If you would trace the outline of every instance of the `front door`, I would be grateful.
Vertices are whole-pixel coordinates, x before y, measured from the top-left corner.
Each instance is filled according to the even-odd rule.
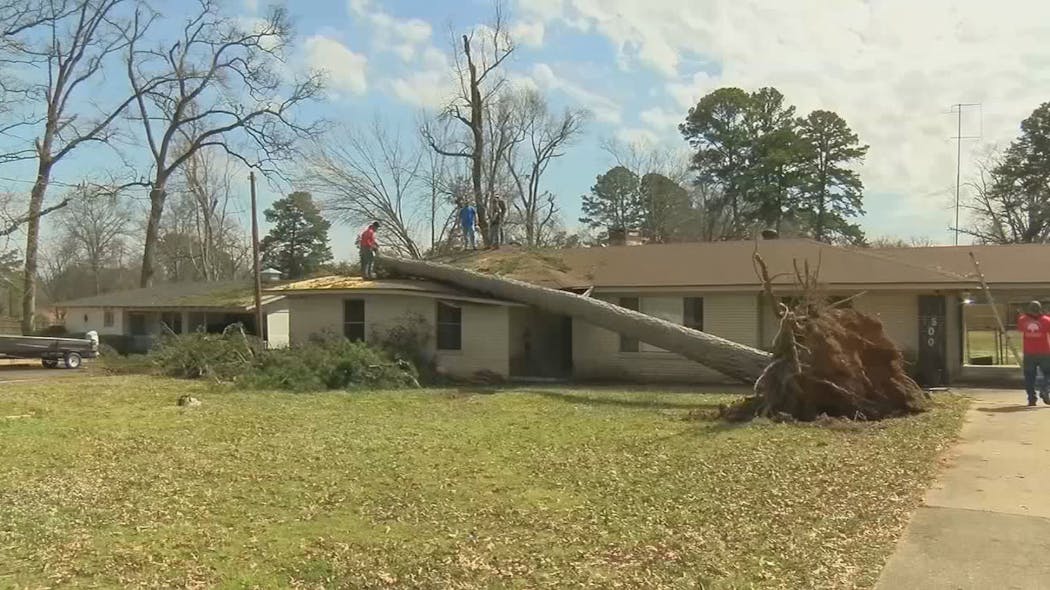
[[[919,299],[919,342],[917,376],[919,384],[925,387],[942,387],[948,385],[946,319],[947,305],[945,296],[921,295]]]

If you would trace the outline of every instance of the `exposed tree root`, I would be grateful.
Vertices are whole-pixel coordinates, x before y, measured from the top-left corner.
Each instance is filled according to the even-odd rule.
[[[780,328],[774,343],[773,360],[755,384],[755,395],[723,411],[723,418],[739,421],[760,417],[809,421],[825,416],[864,420],[874,420],[917,413],[926,409],[922,389],[906,374],[903,356],[897,346],[887,337],[880,320],[851,309],[839,309],[817,294],[815,273],[811,275],[807,265],[804,275],[798,268],[795,272],[803,295],[794,309],[777,303]],[[766,287],[767,296],[772,297],[771,281],[761,258],[756,253],[756,262]]]

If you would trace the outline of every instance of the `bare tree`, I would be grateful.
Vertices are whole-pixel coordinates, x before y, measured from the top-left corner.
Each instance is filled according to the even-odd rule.
[[[427,147],[423,170],[425,187],[427,191],[429,209],[428,213],[430,246],[431,251],[435,250],[439,244],[446,241],[448,232],[455,226],[455,209],[449,205],[455,205],[456,167],[450,164],[450,159]],[[431,126],[431,131],[437,133],[439,138],[438,143],[442,145],[447,143],[449,135],[448,120],[443,126]]]
[[[544,98],[534,90],[526,90],[516,95],[513,105],[514,116],[511,124],[516,134],[512,147],[504,153],[505,163],[517,189],[513,205],[521,222],[525,236],[525,244],[530,247],[542,245],[545,235],[551,232],[556,219],[557,207],[554,195],[542,189],[542,178],[552,161],[564,155],[564,150],[580,132],[587,116],[586,112],[567,109],[560,115],[552,115]]]
[[[489,243],[488,205],[491,195],[487,195],[484,189],[486,144],[486,108],[504,85],[507,78],[500,76],[499,68],[513,52],[515,47],[508,30],[501,3],[497,2],[493,21],[490,25],[461,36],[462,43],[454,52],[455,71],[460,83],[460,93],[444,110],[442,118],[458,121],[465,127],[470,136],[464,141],[441,144],[429,125],[424,127],[422,132],[431,148],[438,153],[450,157],[469,159],[471,169],[472,195],[478,215],[478,222],[484,243]]]
[[[127,75],[138,97],[138,115],[153,161],[153,176],[143,252],[140,284],[147,287],[154,278],[161,218],[165,207],[167,184],[177,170],[202,149],[215,148],[267,174],[280,174],[275,165],[295,158],[297,141],[319,135],[323,124],[305,125],[296,121],[296,108],[321,96],[324,76],[314,71],[289,83],[282,68],[291,38],[291,28],[286,10],[275,6],[255,28],[247,29],[238,19],[222,14],[217,0],[198,0],[198,11],[186,21],[177,40],[164,47],[145,49],[132,42],[127,61]]]
[[[1047,196],[1050,192],[1050,183],[1043,179],[1041,189],[1023,185],[1012,178],[1012,171],[1001,157],[994,154],[979,164],[976,177],[969,183],[971,198],[964,205],[971,213],[973,220],[970,227],[960,228],[960,232],[987,244],[1042,243],[1050,241],[1050,200]]]
[[[55,166],[78,148],[88,143],[109,143],[115,132],[113,123],[135,99],[134,94],[107,105],[86,109],[84,105],[92,105],[90,82],[103,76],[110,59],[144,34],[153,19],[137,19],[132,23],[121,22],[119,12],[122,7],[131,4],[129,0],[52,0],[45,3],[42,9],[48,34],[36,42],[28,42],[15,49],[27,63],[34,63],[40,68],[42,81],[30,85],[28,91],[31,98],[40,100],[44,114],[38,119],[38,133],[32,156],[37,162],[37,173],[30,195],[27,214],[24,219],[27,226],[22,321],[22,331],[31,333],[35,314],[40,222],[41,217],[68,204],[69,199],[44,209],[45,197]]]
[[[691,157],[688,150],[641,142],[625,142],[614,139],[604,139],[601,143],[602,149],[614,160],[615,164],[623,167],[633,172],[640,178],[647,174],[654,173],[662,175],[683,186],[690,182],[694,174],[690,171]]]
[[[307,159],[301,184],[322,198],[322,207],[345,223],[361,226],[375,220],[381,222],[385,246],[398,255],[421,258],[424,251],[419,245],[420,228],[429,205],[432,231],[435,224],[438,188],[433,177],[428,187],[422,146],[406,145],[399,133],[389,133],[377,119],[367,132],[348,130],[339,134],[340,142],[317,142]]]
[[[906,239],[902,238],[885,236],[872,239],[867,242],[866,246],[872,248],[918,248],[935,246],[934,241],[928,237],[918,236],[914,236]]]
[[[71,190],[75,194],[67,199],[69,203],[58,215],[59,242],[68,244],[76,262],[89,268],[94,281],[94,294],[103,293],[103,269],[122,266],[130,245],[127,240],[132,214],[126,202],[117,194],[95,195],[90,187]]]
[[[58,19],[65,17],[70,9],[71,0],[64,0],[60,2],[50,2],[46,0],[0,0],[0,114],[6,118],[0,126],[0,136],[8,134],[12,130],[28,123],[29,119],[11,116],[15,104],[27,98],[29,88],[24,80],[11,74],[11,70],[21,67],[32,67],[37,63],[23,53],[28,43],[27,36]],[[13,154],[0,154],[0,163],[14,159]]]
[[[233,184],[235,165],[224,153],[217,154],[198,149],[183,165],[176,176],[177,199],[171,216],[176,222],[167,228],[188,237],[175,243],[185,246],[186,251],[180,254],[194,269],[194,278],[207,281],[231,279],[239,275],[246,267],[250,253],[250,243],[238,218],[245,212],[237,204],[237,197]]]

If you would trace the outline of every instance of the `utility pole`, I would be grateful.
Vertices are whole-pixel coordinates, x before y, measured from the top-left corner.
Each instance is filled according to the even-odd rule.
[[[981,135],[964,137],[962,134],[962,119],[963,109],[967,107],[981,107],[981,103],[957,103],[952,106],[952,112],[957,112],[957,134],[954,138],[957,142],[957,174],[956,183],[955,206],[954,245],[959,246],[960,226],[961,177],[961,142],[965,139],[979,139]]]
[[[249,174],[251,199],[251,214],[252,236],[254,294],[254,300],[256,315],[256,335],[260,340],[265,341],[265,327],[263,321],[263,313],[261,305],[261,287],[259,241],[259,237],[257,213],[256,181],[254,170]]]

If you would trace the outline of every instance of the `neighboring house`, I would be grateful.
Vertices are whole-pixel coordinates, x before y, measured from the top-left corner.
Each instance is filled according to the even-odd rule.
[[[778,328],[771,302],[765,296],[752,258],[757,249],[769,267],[778,299],[796,297],[795,270],[807,264],[818,273],[823,291],[881,319],[888,336],[897,343],[924,385],[937,385],[984,376],[1019,373],[1005,353],[989,356],[986,344],[973,344],[981,339],[1001,338],[993,308],[1010,329],[1023,302],[1050,296],[1050,245],[866,249],[837,247],[806,240],[775,240],[579,248],[537,254],[507,249],[479,253],[458,261],[464,266],[608,301],[747,345],[768,349]],[[468,377],[482,370],[511,378],[566,378],[645,381],[716,382],[726,378],[696,362],[575,319],[555,316],[529,306],[499,300],[433,282],[412,279],[367,281],[352,277],[324,277],[265,287],[264,308],[271,345],[295,344],[324,333],[340,334],[355,340],[375,341],[396,326],[416,323],[429,334],[427,352],[442,373]],[[184,333],[202,326],[218,330],[234,320],[252,325],[251,289],[245,285],[173,285],[96,297],[64,304],[67,327],[72,331],[98,330],[102,334],[156,334],[162,322]],[[969,252],[976,252],[998,306],[988,304],[974,273]]]
[[[242,323],[247,333],[256,334],[254,298],[251,285],[243,281],[206,283],[178,283],[157,285],[153,287],[110,293],[59,303],[54,306],[64,311],[64,326],[69,333],[84,333],[94,329],[104,341],[116,343],[127,352],[144,352],[150,347],[157,336],[164,333],[190,333],[195,331],[218,332],[235,323]],[[266,333],[271,346],[288,345],[288,314],[286,304],[280,296],[268,295],[262,299]]]

